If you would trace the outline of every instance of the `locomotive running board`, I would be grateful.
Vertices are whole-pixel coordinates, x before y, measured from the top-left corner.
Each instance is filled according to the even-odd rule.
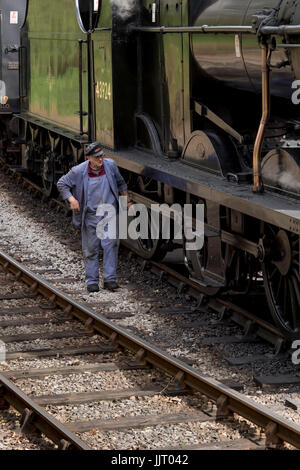
[[[30,123],[48,130],[65,137],[71,140],[73,140],[81,144],[85,144],[88,143],[87,137],[84,137],[78,133],[74,131],[68,130],[61,127],[57,127],[57,123],[52,123],[38,118],[29,114],[23,113],[19,114],[15,114],[14,117]]]
[[[238,184],[230,182],[223,178],[202,170],[193,168],[178,160],[174,161],[160,159],[151,154],[134,149],[115,152],[106,149],[106,156],[114,159],[119,167],[140,175],[162,182],[180,190],[240,212],[244,214],[282,228],[286,230],[300,235],[300,216],[299,201],[267,190],[263,195],[252,193],[252,185],[248,183]]]

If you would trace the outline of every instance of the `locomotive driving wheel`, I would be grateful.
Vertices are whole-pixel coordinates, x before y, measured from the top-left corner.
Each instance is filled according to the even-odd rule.
[[[299,236],[268,225],[265,228],[265,239],[269,241],[269,253],[263,264],[263,269],[264,281],[267,298],[271,313],[277,326],[288,336],[293,337],[300,335],[300,281],[299,258]]]
[[[151,212],[152,211],[148,210],[148,221],[147,234],[147,238],[138,237],[137,241],[138,249],[142,257],[146,259],[161,260],[164,258],[168,250],[167,241],[160,238],[156,239],[151,239],[151,223],[153,223],[151,216]]]

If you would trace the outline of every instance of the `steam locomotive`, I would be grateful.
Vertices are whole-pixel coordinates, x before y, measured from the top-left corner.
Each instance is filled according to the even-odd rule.
[[[21,170],[40,176],[46,194],[51,195],[59,177],[84,159],[84,145],[98,139],[121,168],[137,200],[165,203],[203,203],[205,207],[205,240],[203,248],[197,251],[185,247],[185,261],[191,277],[209,294],[246,295],[252,288],[264,289],[272,316],[286,336],[299,337],[300,331],[300,134],[300,121],[297,103],[300,74],[300,6],[296,0],[127,0],[122,10],[114,0],[53,0],[1,1],[2,61],[2,83],[8,88],[2,98],[11,109],[2,108],[2,153]],[[139,239],[139,248],[145,258],[158,257],[173,247],[172,241]]]

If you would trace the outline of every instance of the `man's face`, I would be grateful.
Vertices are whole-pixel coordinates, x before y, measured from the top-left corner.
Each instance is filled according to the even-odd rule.
[[[95,157],[89,156],[87,157],[90,163],[91,168],[95,170],[100,170],[103,165],[103,156]]]

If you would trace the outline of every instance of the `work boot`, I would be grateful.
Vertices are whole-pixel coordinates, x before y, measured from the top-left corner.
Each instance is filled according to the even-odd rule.
[[[97,284],[90,284],[88,285],[87,286],[87,291],[90,293],[99,292],[99,285]]]
[[[105,289],[109,290],[114,291],[119,288],[119,285],[114,281],[107,281],[105,282],[104,283],[104,287],[103,285],[104,289]]]

